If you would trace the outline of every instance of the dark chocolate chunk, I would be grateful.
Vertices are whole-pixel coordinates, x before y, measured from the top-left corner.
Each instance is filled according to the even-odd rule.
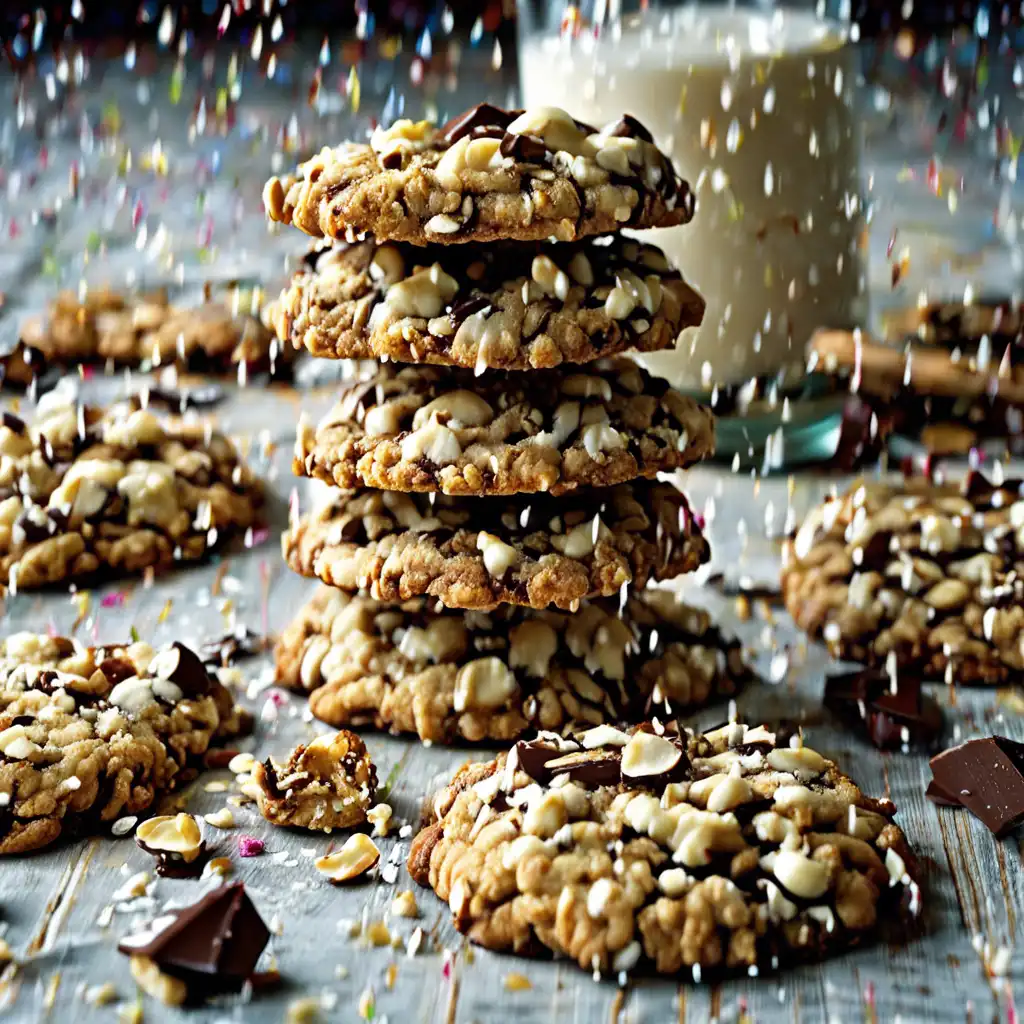
[[[960,801],[954,794],[947,791],[932,779],[926,788],[925,795],[927,799],[940,806],[955,807],[962,807]]]
[[[475,296],[458,300],[449,308],[448,315],[451,322],[456,329],[469,317],[487,308],[492,304],[485,296]]]
[[[505,132],[500,147],[501,155],[525,163],[545,163],[549,151],[542,141],[528,135],[509,133]]]
[[[205,839],[201,842],[198,854],[191,861],[187,861],[181,854],[171,851],[162,850],[151,847],[145,843],[136,836],[135,842],[138,847],[155,859],[155,869],[158,875],[162,877],[181,879],[188,878],[196,878],[201,875],[207,859],[207,845]]]
[[[216,889],[192,906],[173,912],[175,921],[144,942],[137,944],[127,938],[117,946],[122,953],[147,957],[163,972],[186,982],[190,1000],[222,992],[238,992],[251,976],[271,934],[247,895],[242,882]]]
[[[632,138],[637,138],[649,143],[653,143],[653,136],[641,122],[629,114],[624,114],[612,125],[605,128],[604,135]]]
[[[446,122],[439,130],[439,135],[448,145],[452,145],[463,137],[472,133],[479,128],[499,128],[503,130],[522,112],[518,110],[508,111],[487,103],[481,103]]]
[[[861,732],[880,750],[898,750],[910,746],[930,746],[942,732],[943,716],[940,706],[924,692],[919,678],[908,675],[899,678],[896,693],[892,692],[891,679],[885,671],[864,669],[827,677],[823,704],[849,726]]]
[[[224,389],[215,383],[191,388],[179,389],[152,387],[148,389],[148,399],[150,404],[158,404],[173,412],[184,412],[189,409],[198,409],[211,408],[221,403],[225,397]]]
[[[957,801],[974,815],[997,837],[1005,836],[1024,821],[1024,745],[1004,737],[992,736],[968,741],[934,756],[930,761],[937,793]]]
[[[385,169],[401,169],[403,162],[403,157],[401,152],[396,149],[383,154],[381,158],[381,166]]]
[[[24,436],[27,430],[27,426],[24,420],[5,410],[2,415],[2,425],[18,435]]]
[[[519,741],[514,748],[517,756],[517,766],[532,778],[540,782],[548,782],[552,775],[546,771],[545,766],[547,762],[561,756],[564,752],[539,740]]]
[[[159,651],[150,663],[149,670],[152,675],[158,678],[167,680],[178,686],[187,697],[201,696],[209,692],[211,682],[204,664],[194,652],[178,642],[174,642],[169,647]]]
[[[241,659],[258,655],[266,648],[265,637],[242,626],[232,632],[228,632],[218,638],[205,641],[199,648],[198,654],[204,664],[210,666],[226,667]],[[356,525],[362,525],[357,520]]]
[[[604,749],[595,749],[560,753],[545,763],[544,767],[549,779],[557,775],[565,774],[573,781],[588,787],[594,787],[616,785],[621,781],[621,757],[618,751],[611,751]]]
[[[111,657],[102,660],[99,665],[99,669],[107,679],[112,687],[124,680],[137,674],[135,667],[129,660],[121,658]]]

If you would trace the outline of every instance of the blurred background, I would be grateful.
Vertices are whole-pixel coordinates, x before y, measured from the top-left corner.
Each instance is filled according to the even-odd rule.
[[[133,288],[161,285],[185,297],[213,285],[245,286],[256,302],[277,293],[299,253],[289,233],[268,232],[261,210],[261,182],[320,148],[404,116],[445,118],[482,99],[505,105],[555,103],[596,122],[625,107],[649,124],[698,190],[695,228],[665,246],[710,301],[704,327],[672,353],[647,360],[650,368],[713,403],[722,418],[719,457],[735,466],[771,471],[805,465],[845,468],[876,459],[983,458],[1017,449],[1024,380],[1017,382],[1020,193],[1016,169],[1023,133],[1020,5],[869,0],[716,3],[518,2],[426,4],[409,0],[348,4],[266,0],[5,5],[0,16],[0,348],[15,346],[23,316],[41,311],[60,288],[80,291],[98,281]],[[949,360],[972,375],[966,388],[941,383]]]

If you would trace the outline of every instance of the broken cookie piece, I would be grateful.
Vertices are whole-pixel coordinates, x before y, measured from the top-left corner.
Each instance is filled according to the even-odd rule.
[[[259,791],[257,800],[260,811],[267,820],[277,826],[301,828],[326,832],[354,827],[365,821],[376,791],[377,779],[375,767],[362,740],[352,732],[342,731],[318,737],[307,745],[300,744],[292,752],[286,764],[282,765],[270,758],[254,766],[252,774]]]
[[[411,876],[447,902],[457,929],[487,948],[527,955],[546,951],[571,958],[589,972],[653,971],[702,981],[727,972],[754,976],[854,947],[910,892],[912,907],[919,904],[914,861],[889,801],[869,798],[833,763],[794,737],[788,744],[769,728],[734,722],[700,735],[652,721],[627,730],[603,726],[569,737],[544,732],[488,762],[463,766],[431,804],[432,819],[414,840],[407,863]]]

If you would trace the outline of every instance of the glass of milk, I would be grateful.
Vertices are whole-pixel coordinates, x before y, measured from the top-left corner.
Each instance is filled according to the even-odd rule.
[[[865,314],[860,166],[861,142],[855,107],[855,55],[839,23],[821,19],[813,9],[711,4],[659,5],[624,14],[614,0],[588,0],[581,6],[538,0],[521,0],[519,68],[523,104],[562,106],[579,119],[600,126],[626,112],[641,119],[697,193],[697,212],[690,226],[647,233],[647,239],[662,247],[708,302],[703,327],[683,333],[674,351],[643,357],[643,363],[678,386],[701,391],[766,375],[792,384],[804,373],[806,341],[818,326],[854,327]]]

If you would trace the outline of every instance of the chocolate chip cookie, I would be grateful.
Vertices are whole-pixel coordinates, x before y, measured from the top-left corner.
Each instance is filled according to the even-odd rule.
[[[644,586],[651,577],[662,581],[696,569],[710,556],[709,547],[684,496],[672,484],[641,481],[636,484],[576,492],[559,499],[543,494],[482,498],[470,502],[442,495],[377,491],[337,492],[319,511],[297,520],[281,540],[284,557],[294,571],[351,592],[364,590],[376,599],[397,601],[430,595],[450,607],[488,609],[505,602],[536,607],[575,608],[583,598],[616,595],[624,585]]]
[[[312,713],[333,726],[371,725],[397,733],[414,733],[427,742],[509,740],[536,728],[555,730],[642,719],[655,707],[669,715],[731,694],[750,677],[738,642],[723,636],[704,611],[688,606],[664,589],[634,592],[620,613],[617,602],[584,603],[576,613],[538,612],[502,604],[492,612],[452,612],[421,600],[392,605],[322,587],[281,636],[276,649],[276,676],[284,685],[309,693]]]
[[[692,465],[714,449],[714,423],[710,411],[623,358],[590,364],[582,374],[542,371],[517,374],[490,373],[477,377],[467,370],[422,366],[398,368],[392,363],[343,391],[339,401],[315,427],[304,417],[300,420],[293,464],[295,472],[351,489],[360,486],[402,491],[438,491],[454,495],[496,495],[544,491],[559,495],[581,486],[603,487]]]
[[[620,236],[578,243],[465,246],[382,244],[372,240],[311,250],[304,267],[268,313],[282,342],[306,348],[316,357],[357,359],[376,358],[487,369],[523,370],[555,367],[563,362],[586,363],[630,349],[648,352],[671,348],[682,329],[701,324],[705,302],[668,263],[659,248]]]
[[[144,642],[88,648],[71,639],[19,632],[0,642],[0,854],[23,853],[46,846],[62,835],[106,831],[116,818],[145,811],[159,795],[187,781],[215,737],[234,735],[246,726],[246,714],[235,707],[225,687],[209,676],[197,654],[177,643],[155,650]]]
[[[309,743],[297,745],[283,765],[270,758],[254,766],[253,777],[259,789],[257,802],[262,815],[273,825],[329,832],[336,828],[350,828],[364,822],[376,791],[377,779],[376,770],[362,739],[350,732],[342,730],[334,734],[321,735]]]
[[[30,423],[8,412],[0,420],[0,582],[13,592],[57,583],[127,575],[147,569],[163,570],[179,562],[194,561],[255,524],[263,492],[229,440],[203,423],[156,416],[133,399],[102,408],[71,403],[56,391],[42,398]]]
[[[913,859],[889,801],[867,798],[836,765],[794,738],[788,744],[770,729],[733,722],[703,736],[664,729],[655,722],[626,732],[601,725],[568,740],[546,732],[487,763],[464,766],[433,801],[433,819],[414,840],[407,863],[413,878],[448,902],[457,928],[480,946],[523,954],[553,953],[574,959],[583,969],[605,972],[649,970],[696,980],[739,971],[752,976],[857,945],[908,891],[913,909],[920,904]]]
[[[785,604],[798,624],[811,635],[822,637],[836,656],[877,666],[893,666],[951,683],[1001,683],[1020,676],[1024,659],[1019,640],[1024,622],[1024,554],[1024,483],[1018,480],[991,482],[975,471],[958,483],[939,483],[923,478],[884,482],[859,482],[812,512],[788,548],[781,576]]]
[[[632,228],[670,227],[688,222],[694,213],[694,196],[642,124],[628,115],[600,130],[577,121],[559,108],[549,107],[518,111],[481,104],[438,127],[428,121],[397,120],[390,128],[375,130],[369,144],[346,143],[323,151],[299,166],[297,174],[268,180],[262,197],[270,220],[293,225],[310,235],[345,240],[367,232],[382,241],[407,241],[415,244],[555,239],[565,241]]]
[[[196,372],[233,373],[242,368],[248,372],[270,372],[278,377],[288,372],[295,355],[291,346],[281,344],[256,316],[230,310],[226,304],[214,301],[190,308],[173,306],[165,291],[136,297],[103,288],[91,290],[82,300],[73,292],[58,293],[45,316],[30,318],[21,325],[19,346],[3,360],[6,380],[26,386],[48,367],[98,363],[121,367],[153,368],[174,365]]]

